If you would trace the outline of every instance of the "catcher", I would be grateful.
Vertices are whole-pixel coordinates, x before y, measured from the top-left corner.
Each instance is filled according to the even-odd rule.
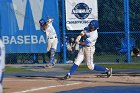
[[[73,65],[70,70],[67,74],[67,75],[62,78],[64,80],[69,79],[74,72],[75,70],[76,72],[76,70],[83,60],[85,60],[89,69],[91,70],[102,71],[106,73],[108,78],[109,77],[112,75],[112,68],[108,69],[110,68],[101,67],[103,66],[95,65],[93,62],[94,58],[93,57],[95,50],[95,44],[98,37],[98,31],[97,33],[98,25],[98,20],[92,20],[88,26],[89,27],[85,27],[84,32],[83,30],[79,36],[78,36],[76,40],[77,44],[81,45],[83,47],[79,49],[79,52],[76,59],[75,60]],[[80,41],[81,37],[84,37],[84,40]]]
[[[43,32],[44,31],[46,33],[47,45],[47,54],[50,59],[49,62],[50,63],[45,66],[46,67],[50,68],[54,67],[54,66],[56,62],[55,58],[55,54],[57,47],[58,41],[56,32],[52,24],[52,21],[53,23],[54,19],[49,18],[47,22],[43,19],[42,19],[39,21],[40,25],[40,26]]]
[[[68,54],[69,61],[66,63],[73,63],[75,58],[76,58],[77,55],[79,50],[79,44],[76,44],[75,42],[75,38],[71,37],[73,38],[69,38],[71,39],[66,43],[67,51],[69,55]]]
[[[135,57],[140,56],[140,51],[138,47],[134,47],[131,54],[133,56],[137,56]]]

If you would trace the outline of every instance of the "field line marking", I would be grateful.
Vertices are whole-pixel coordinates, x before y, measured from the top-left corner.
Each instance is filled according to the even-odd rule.
[[[46,89],[59,87],[68,86],[77,85],[82,83],[78,82],[77,83],[73,83],[62,85],[50,86],[44,87],[34,88],[27,90],[16,92],[12,92],[15,93],[26,93],[36,91],[42,90]]]
[[[35,82],[42,81],[47,81],[45,80],[5,80],[3,81],[12,82],[24,82],[22,81],[27,82],[29,82],[32,81],[30,82],[35,81]]]

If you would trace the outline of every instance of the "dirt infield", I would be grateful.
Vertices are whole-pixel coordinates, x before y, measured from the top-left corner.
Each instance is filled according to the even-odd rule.
[[[95,87],[104,86],[138,86],[137,91],[135,90],[126,92],[129,93],[140,93],[139,87],[140,85],[140,76],[117,76],[115,75],[109,78],[103,77],[96,77],[99,75],[95,74],[78,74],[80,75],[75,75],[69,80],[60,80],[60,77],[62,76],[57,77],[53,76],[55,77],[8,77],[4,78],[4,93],[77,93],[76,90],[79,93],[93,93],[90,91],[93,91]],[[109,89],[108,92],[98,92],[101,93],[112,93],[112,90]],[[87,88],[86,89],[87,92],[84,92],[83,88]],[[74,90],[76,91],[75,92],[70,92]],[[114,91],[113,93],[119,93]],[[91,86],[93,89],[90,90]],[[127,93],[123,91],[122,93]],[[100,88],[99,90],[101,91]],[[97,91],[96,93],[98,93]]]

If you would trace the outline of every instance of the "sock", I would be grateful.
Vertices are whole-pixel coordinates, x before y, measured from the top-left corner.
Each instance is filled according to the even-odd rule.
[[[51,48],[51,52],[50,59],[50,64],[53,64],[54,63],[55,55],[55,49],[53,48]]]
[[[69,72],[68,75],[72,75],[74,72],[75,71],[76,71],[78,67],[79,66],[74,63]]]
[[[98,71],[102,71],[106,72],[108,69],[104,67],[96,65],[95,64],[94,70]]]

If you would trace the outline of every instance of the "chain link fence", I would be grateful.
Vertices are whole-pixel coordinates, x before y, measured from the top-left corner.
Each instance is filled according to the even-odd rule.
[[[99,28],[98,30],[99,36],[97,40],[96,47],[96,51],[94,57],[94,62],[97,63],[126,63],[127,61],[127,56],[126,52],[119,53],[122,45],[122,39],[125,38],[124,25],[124,2],[123,0],[111,1],[107,0],[101,1],[103,0],[98,0],[98,10]],[[138,26],[140,23],[137,19],[139,19],[139,14],[138,12],[140,9],[138,8],[140,1],[137,0],[135,1],[130,0],[130,34],[130,38],[134,39],[134,43],[135,43],[134,47],[136,47],[140,48],[139,42],[140,42],[139,36],[140,34],[139,29],[140,31],[140,27]],[[132,56],[131,58],[131,62],[134,63],[139,63],[139,57]],[[73,33],[72,35],[74,35]]]
[[[122,40],[125,36],[124,27],[124,1],[122,0],[113,0],[115,1],[109,0],[98,0],[98,14],[99,24],[99,28],[98,33],[99,31],[99,37],[96,44],[96,51],[94,57],[94,62],[97,63],[112,63],[121,62],[119,63],[127,62],[125,53],[119,53],[119,49],[120,49],[122,44]],[[28,64],[41,63],[45,63],[49,61],[49,58],[47,57],[45,53],[41,54],[30,53],[9,53],[11,54],[6,54],[6,63],[9,64]],[[140,48],[140,21],[138,20],[140,16],[140,12],[139,14],[140,9],[139,7],[140,2],[139,0],[135,0],[135,1],[130,0],[130,37],[134,39],[136,48],[137,47]],[[62,3],[61,5],[62,1],[60,0],[59,1],[59,11],[60,33],[61,31],[60,35],[62,38]],[[60,52],[56,54],[57,63],[64,63],[62,59],[63,59],[63,48],[61,48],[61,52]],[[66,31],[66,34],[68,38],[74,38],[81,32],[79,31],[73,31],[71,34],[70,31]],[[74,53],[71,53],[67,51],[67,61],[74,60],[75,56]],[[139,63],[139,57],[131,57],[131,62],[135,63]],[[61,39],[60,42],[62,44],[63,39]],[[2,22],[0,22],[0,24],[2,24]],[[1,26],[0,25],[0,30],[1,28]]]

